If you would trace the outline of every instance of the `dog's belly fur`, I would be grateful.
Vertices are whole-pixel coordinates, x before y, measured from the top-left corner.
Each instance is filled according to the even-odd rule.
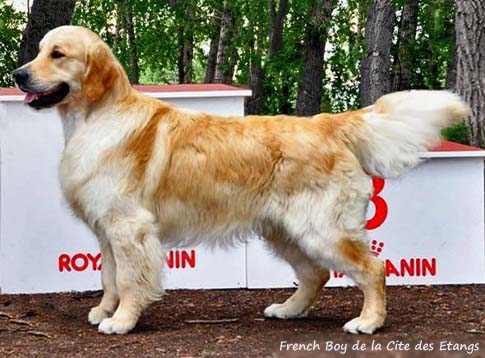
[[[315,184],[295,193],[289,193],[273,190],[255,193],[242,190],[233,190],[229,192],[215,189],[205,195],[202,201],[186,200],[168,198],[155,204],[162,241],[175,246],[189,246],[201,244],[227,246],[234,242],[243,241],[255,235],[271,240],[275,231],[286,241],[294,241],[303,240],[312,234],[318,236],[319,245],[330,245],[337,242],[342,232],[353,232],[365,242],[366,238],[361,232],[364,225],[362,211],[366,208],[368,199],[372,190],[370,178],[359,173],[352,187],[350,179],[348,188],[343,188],[335,182],[337,178],[325,178],[326,182]],[[322,266],[331,266],[330,262],[321,262]],[[335,229],[336,222],[341,228],[341,232]],[[205,189],[194,184],[195,189],[201,190]],[[353,201],[348,202],[348,196],[353,196]]]

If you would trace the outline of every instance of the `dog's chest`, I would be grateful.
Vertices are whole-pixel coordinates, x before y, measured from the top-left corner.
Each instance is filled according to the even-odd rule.
[[[97,176],[103,174],[103,156],[109,150],[119,145],[126,136],[129,130],[126,126],[121,126],[113,121],[107,120],[101,123],[85,124],[78,127],[75,132],[66,144],[61,161],[59,171],[61,186],[64,194],[69,203],[73,206],[77,192],[91,180]]]

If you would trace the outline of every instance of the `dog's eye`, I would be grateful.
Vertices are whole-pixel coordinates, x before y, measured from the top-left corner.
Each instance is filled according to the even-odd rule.
[[[66,56],[61,52],[57,50],[55,50],[51,53],[51,57],[55,59],[61,58]]]

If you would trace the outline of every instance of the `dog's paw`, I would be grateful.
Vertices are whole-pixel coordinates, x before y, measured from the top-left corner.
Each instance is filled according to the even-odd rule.
[[[111,318],[106,318],[102,320],[98,327],[98,331],[105,334],[124,334],[128,333],[132,329],[133,329],[136,324],[136,320],[123,320],[113,317]]]
[[[355,334],[372,334],[379,328],[383,325],[384,320],[380,318],[370,319],[366,319],[359,317],[357,317],[348,322],[344,325],[343,330],[348,333]]]
[[[105,310],[100,306],[96,306],[91,309],[88,315],[88,321],[93,325],[97,325],[104,319],[110,317],[111,313]]]
[[[291,319],[305,317],[307,314],[306,310],[302,310],[300,307],[296,307],[292,305],[286,303],[278,304],[275,303],[267,307],[264,311],[264,316],[270,318],[287,319]]]

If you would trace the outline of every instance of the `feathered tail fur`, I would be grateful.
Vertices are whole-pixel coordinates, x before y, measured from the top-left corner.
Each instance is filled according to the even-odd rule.
[[[375,104],[367,108],[368,112],[363,115],[365,123],[364,130],[359,134],[354,146],[354,150],[362,165],[369,174],[382,177],[395,177],[418,164],[420,160],[420,153],[425,151],[439,143],[441,130],[446,127],[465,118],[470,112],[469,107],[461,100],[459,96],[447,91],[414,90],[394,93],[386,95],[378,99]]]

